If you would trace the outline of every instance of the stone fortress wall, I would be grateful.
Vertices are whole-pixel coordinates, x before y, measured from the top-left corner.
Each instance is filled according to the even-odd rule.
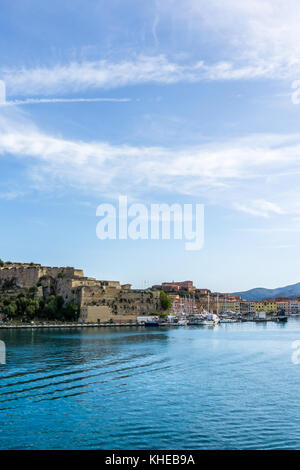
[[[0,267],[0,286],[8,281],[15,282],[17,287],[32,287],[36,285],[42,277],[51,277],[55,279],[60,275],[70,277],[83,277],[83,270],[74,269],[73,267],[50,267],[42,266],[39,264],[27,263],[5,263],[4,266]]]
[[[117,281],[98,280],[94,278],[85,277],[83,270],[72,268],[74,267],[49,267],[31,263],[5,263],[0,269],[0,287],[4,287],[8,282],[18,288],[39,286],[38,295],[42,296],[46,299],[50,294],[58,295],[62,295],[65,302],[75,301],[80,306],[80,320],[88,322],[101,322],[112,321],[118,323],[136,320],[136,316],[147,315],[153,312],[161,312],[159,295],[159,291],[147,290],[132,290],[130,284],[122,285]]]
[[[116,293],[116,289],[103,289],[101,292],[99,289],[92,287],[84,287],[80,293],[81,297],[79,303],[80,303],[83,316],[95,318],[100,322],[104,314],[109,320],[117,317],[122,320],[127,317],[132,320],[132,319],[142,315],[148,315],[153,312],[161,312],[160,299],[160,295],[158,291],[142,290],[137,290],[119,289]]]

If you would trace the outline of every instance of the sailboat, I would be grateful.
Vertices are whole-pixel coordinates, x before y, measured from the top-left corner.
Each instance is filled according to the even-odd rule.
[[[213,326],[217,325],[220,321],[219,316],[215,314],[210,312],[210,297],[208,292],[208,304],[207,306],[208,310],[203,312],[203,320],[200,320],[198,324],[200,325],[207,326]],[[218,295],[217,297],[217,313],[218,311]]]

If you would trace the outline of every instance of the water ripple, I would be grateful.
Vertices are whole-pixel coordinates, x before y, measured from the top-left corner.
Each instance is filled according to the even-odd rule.
[[[94,328],[90,330],[28,331],[1,331],[1,339],[7,343],[8,364],[0,369],[0,449],[177,449],[299,449],[300,406],[297,399],[300,382],[300,369],[291,362],[291,343],[300,337],[300,321],[294,320],[284,326],[245,324],[224,325],[212,330],[200,328],[184,328],[159,330]]]

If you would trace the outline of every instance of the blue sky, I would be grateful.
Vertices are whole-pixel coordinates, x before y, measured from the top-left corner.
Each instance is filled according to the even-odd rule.
[[[232,0],[151,0],[144,2],[136,0],[82,0],[42,2],[31,0],[12,2],[0,0],[0,79],[6,82],[7,101],[17,104],[0,107],[0,159],[1,259],[38,262],[49,265],[73,265],[83,268],[88,275],[103,279],[116,279],[141,287],[163,281],[193,279],[197,286],[223,291],[239,290],[258,286],[273,287],[300,281],[298,257],[300,226],[300,105],[294,104],[292,83],[300,79],[300,37],[299,28],[300,6],[296,0],[248,0],[245,5]],[[183,241],[151,240],[99,240],[96,236],[96,207],[103,202],[115,203],[120,194],[126,194],[131,202],[156,203],[203,203],[205,207],[205,246],[198,252],[185,252]]]

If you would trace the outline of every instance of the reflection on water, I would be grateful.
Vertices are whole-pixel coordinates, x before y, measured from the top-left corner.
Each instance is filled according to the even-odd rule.
[[[200,449],[277,448],[296,449],[300,447],[298,393],[300,382],[300,366],[293,365],[291,358],[293,341],[300,339],[300,321],[292,320],[285,324],[224,324],[214,328],[189,327],[172,329],[112,328],[33,330],[0,330],[0,340],[5,341],[7,349],[7,365],[0,365],[0,449],[6,449],[184,449]]]

